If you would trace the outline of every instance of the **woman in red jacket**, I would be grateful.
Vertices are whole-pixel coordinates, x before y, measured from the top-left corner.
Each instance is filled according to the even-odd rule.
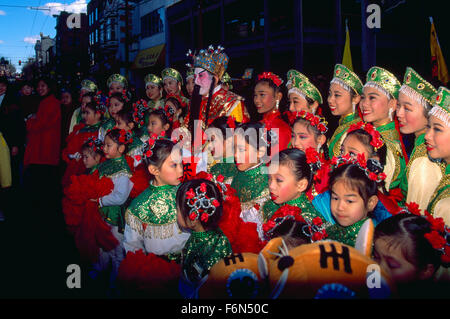
[[[60,160],[61,152],[60,148],[61,142],[61,110],[60,101],[53,96],[52,88],[52,84],[50,80],[42,78],[38,81],[36,90],[41,99],[37,113],[33,115],[26,120],[27,137],[27,143],[25,151],[24,160],[25,174],[24,181],[27,193],[31,195],[33,209],[45,209],[55,212],[58,206],[52,206],[59,202],[58,194],[60,194],[58,166]]]

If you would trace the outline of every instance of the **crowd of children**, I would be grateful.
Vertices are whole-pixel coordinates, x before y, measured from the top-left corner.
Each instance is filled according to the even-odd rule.
[[[340,117],[338,129],[328,133],[328,123],[322,115],[323,96],[304,74],[292,69],[287,74],[286,85],[280,76],[267,71],[259,75],[254,87],[253,102],[260,121],[251,120],[247,109],[252,104],[225,87],[228,57],[220,46],[188,54],[194,60],[185,77],[188,96],[182,94],[183,78],[176,69],[164,69],[160,75],[150,74],[144,78],[146,98],[131,99],[126,78],[116,73],[107,80],[108,94],[98,92],[97,85],[88,79],[82,82],[81,107],[74,112],[62,157],[67,164],[63,180],[64,191],[63,210],[69,230],[74,236],[81,255],[91,263],[90,276],[94,281],[102,271],[109,273],[109,288],[120,296],[136,293],[158,297],[197,298],[211,268],[221,260],[233,254],[258,253],[275,237],[281,237],[290,248],[319,241],[337,241],[357,249],[363,226],[369,221],[376,229],[369,237],[370,257],[388,274],[401,297],[412,291],[406,287],[423,287],[420,283],[445,283],[450,279],[446,268],[450,260],[450,239],[447,226],[450,222],[450,91],[443,86],[437,90],[411,68],[407,69],[402,83],[386,69],[375,66],[368,71],[365,82],[344,65],[336,64],[327,98],[331,114]],[[408,155],[403,144],[402,134],[415,134],[414,150]],[[289,105],[280,105],[286,88]],[[428,292],[416,288],[416,293],[426,296]]]

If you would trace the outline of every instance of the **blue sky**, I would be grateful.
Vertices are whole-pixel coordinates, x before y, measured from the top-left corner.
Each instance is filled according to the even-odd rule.
[[[14,1],[0,0],[0,57],[4,57],[12,62],[19,72],[22,66],[18,65],[18,60],[27,61],[28,57],[34,57],[34,43],[39,37],[40,32],[47,36],[54,37],[56,34],[55,26],[57,20],[51,15],[56,14],[64,9],[70,12],[86,12],[86,5],[89,0],[56,0],[52,2],[44,0],[18,0]],[[32,10],[26,7],[36,7],[48,10]]]

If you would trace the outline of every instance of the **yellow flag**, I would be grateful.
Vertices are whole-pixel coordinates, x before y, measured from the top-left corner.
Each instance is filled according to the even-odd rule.
[[[447,67],[438,40],[436,31],[432,17],[430,17],[431,27],[430,39],[431,53],[432,75],[434,78],[438,78],[445,86],[449,81],[449,75]]]
[[[351,56],[350,43],[350,41],[349,30],[346,22],[346,40],[345,44],[344,49],[342,64],[349,68],[349,69],[353,71],[352,60]]]

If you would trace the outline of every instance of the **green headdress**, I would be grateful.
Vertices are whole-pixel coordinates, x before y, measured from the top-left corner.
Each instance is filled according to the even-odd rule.
[[[148,84],[152,83],[157,85],[158,86],[162,87],[162,79],[156,75],[154,74],[149,74],[145,76],[144,80],[145,84],[145,86],[146,88]]]
[[[188,68],[188,70],[186,72],[186,80],[192,77],[194,77],[194,69],[192,68]]]
[[[393,74],[386,70],[379,67],[375,66],[370,68],[366,76],[366,83],[364,87],[368,86],[373,87],[383,92],[389,99],[393,98],[397,99],[399,90],[401,86],[401,84],[398,80]]]
[[[179,83],[183,84],[183,80],[181,74],[176,70],[172,68],[167,68],[163,70],[162,69],[161,76],[163,81],[167,78],[172,78],[179,82]]]
[[[107,87],[110,88],[110,87],[113,82],[117,82],[121,84],[124,88],[127,88],[128,84],[127,79],[123,76],[120,74],[114,74],[110,76],[107,81]]]
[[[437,93],[433,99],[433,107],[429,113],[429,115],[432,115],[438,118],[444,122],[445,122],[448,127],[450,127],[450,90],[445,87],[440,87]]]
[[[340,64],[336,64],[334,71],[334,76],[331,82],[338,84],[348,91],[353,90],[356,94],[361,95],[363,92],[363,84],[359,77],[355,73],[349,69],[344,65]]]
[[[306,76],[301,73],[293,69],[288,71],[287,76],[287,80],[288,80],[286,84],[289,89],[288,95],[292,92],[299,94],[300,96],[307,97],[321,104],[323,103],[323,100],[319,90],[312,84]]]
[[[412,98],[422,105],[427,109],[429,109],[433,103],[433,99],[437,93],[437,90],[429,83],[422,78],[415,70],[410,67],[407,67],[402,86],[399,91]]]
[[[223,81],[221,82],[228,85],[230,90],[233,88],[232,85],[232,81],[230,76],[226,71],[223,76],[221,81]]]
[[[97,86],[93,81],[86,79],[81,82],[81,89],[84,89],[90,92],[96,93],[97,91]]]

